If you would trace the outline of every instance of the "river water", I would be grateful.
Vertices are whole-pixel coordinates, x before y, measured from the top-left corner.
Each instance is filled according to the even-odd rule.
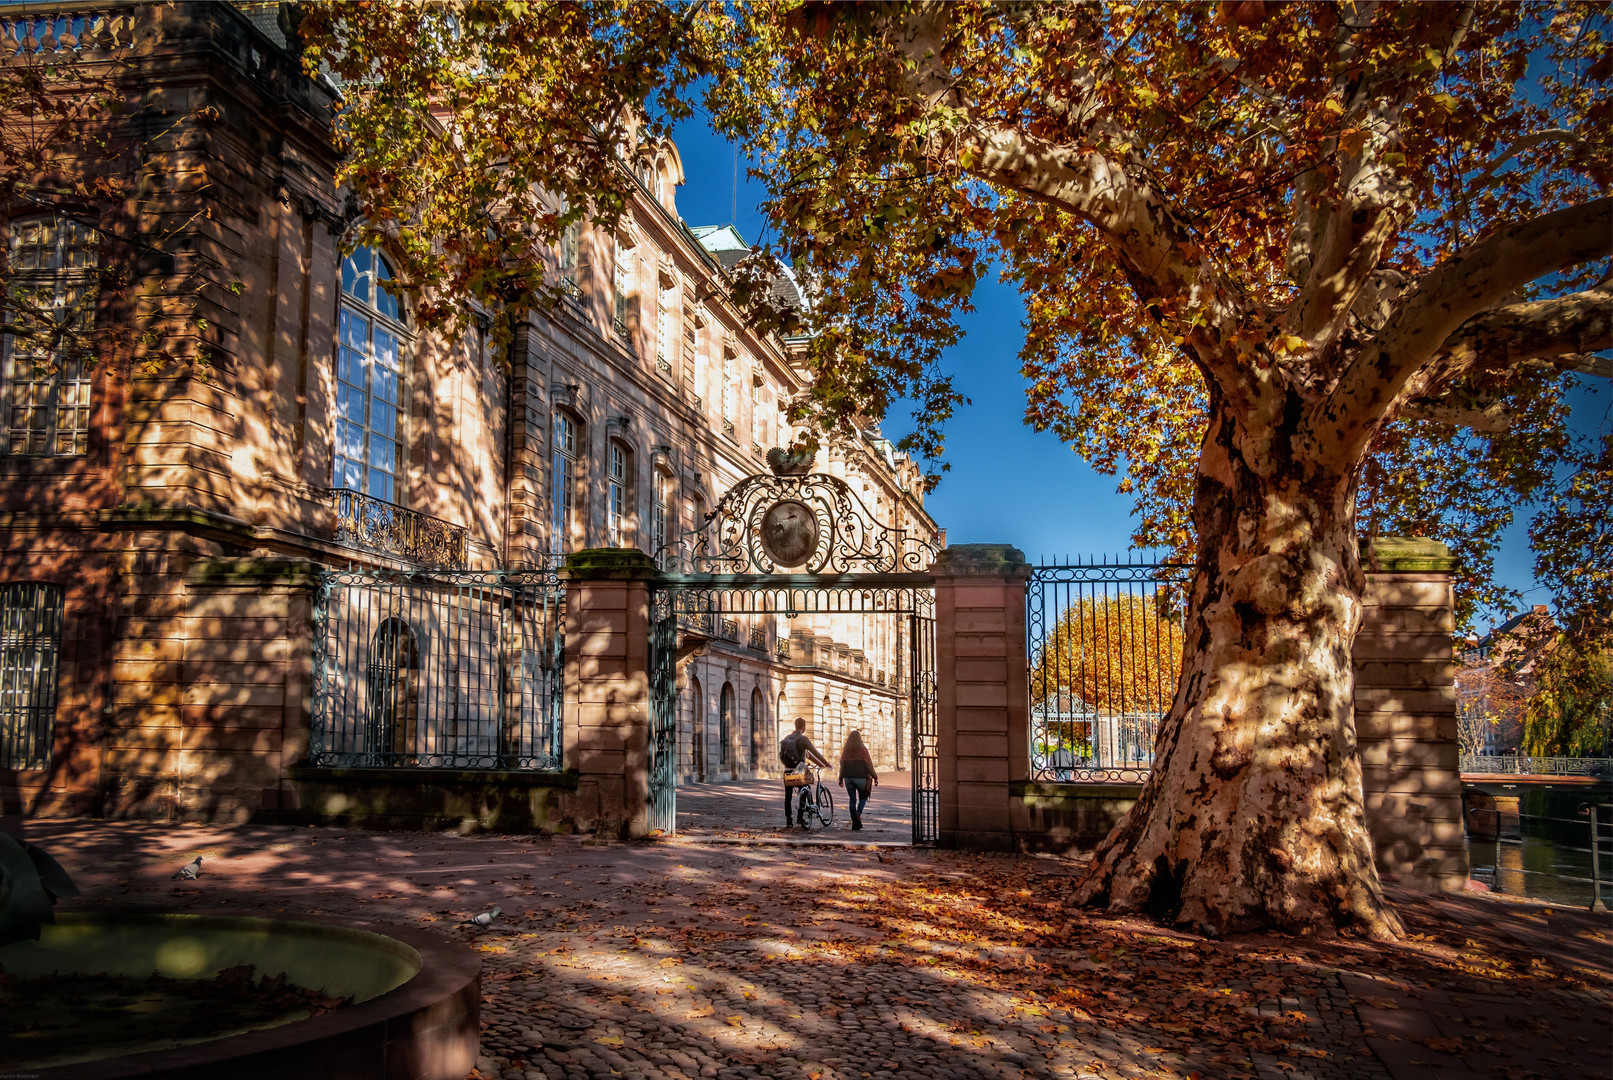
[[[1492,840],[1469,837],[1467,842],[1472,878],[1489,886],[1497,892],[1589,908],[1593,897],[1590,830],[1588,822],[1523,819],[1516,838]],[[1608,823],[1603,821],[1601,853],[1602,902],[1613,907],[1613,843],[1610,844]]]

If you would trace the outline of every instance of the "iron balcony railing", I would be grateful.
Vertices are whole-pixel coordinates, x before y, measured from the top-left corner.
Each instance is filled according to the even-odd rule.
[[[335,540],[339,543],[412,561],[422,566],[446,569],[463,569],[467,563],[468,547],[467,531],[464,527],[351,490],[333,489],[326,493],[336,511]]]
[[[766,648],[766,631],[759,627],[754,627],[750,630],[749,639],[749,645],[751,649],[765,652]]]
[[[792,654],[791,643],[789,639],[785,638],[781,638],[776,642],[775,649],[775,653],[778,658],[783,659],[789,659]]]
[[[1613,758],[1601,757],[1534,757],[1523,755],[1488,755],[1465,753],[1460,755],[1460,771],[1465,774],[1567,776],[1613,775]]]
[[[739,641],[739,628],[737,620],[727,619],[721,619],[719,623],[718,636],[725,640],[735,642]]]
[[[680,629],[709,636],[713,635],[713,617],[710,612],[682,612],[677,615],[677,622]]]

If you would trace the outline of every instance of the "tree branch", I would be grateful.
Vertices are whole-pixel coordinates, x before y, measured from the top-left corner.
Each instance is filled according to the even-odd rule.
[[[1404,295],[1374,340],[1358,351],[1324,399],[1310,413],[1307,439],[1314,453],[1327,458],[1360,456],[1377,425],[1411,394],[1438,389],[1432,380],[1412,381],[1446,349],[1446,344],[1466,322],[1536,279],[1607,254],[1613,249],[1613,198],[1605,197],[1526,220],[1472,245],[1443,262]],[[1455,361],[1444,378],[1473,368]],[[1524,357],[1501,361],[1494,371],[1517,365]]]

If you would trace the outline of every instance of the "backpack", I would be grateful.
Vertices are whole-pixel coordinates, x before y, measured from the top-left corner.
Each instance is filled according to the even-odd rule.
[[[779,748],[779,760],[784,767],[793,770],[802,764],[804,757],[799,747],[799,735],[793,734],[780,741]]]

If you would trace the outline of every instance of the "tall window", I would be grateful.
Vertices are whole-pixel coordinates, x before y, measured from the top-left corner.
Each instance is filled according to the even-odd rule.
[[[693,497],[691,504],[691,528],[696,531],[695,548],[692,554],[699,555],[705,555],[707,537],[705,515],[706,517],[706,504],[704,498],[698,494]]]
[[[701,406],[703,397],[707,394],[707,366],[704,350],[706,336],[698,325],[691,322],[686,326],[686,336],[692,358],[690,369],[693,384],[692,399],[696,409]]]
[[[38,583],[8,583],[0,586],[0,769],[44,769],[50,764],[57,696],[57,665],[63,626],[64,590],[61,585]]]
[[[631,526],[631,504],[632,452],[626,445],[618,440],[612,439],[609,444],[608,474],[607,521],[608,544],[613,547],[626,547],[630,538]]]
[[[581,229],[581,221],[575,221],[566,227],[560,238],[558,257],[558,268],[561,288],[575,297],[580,294],[579,269],[579,256]]]
[[[667,524],[671,511],[671,476],[661,468],[653,468],[652,473],[653,492],[650,513],[650,554],[655,555],[665,547],[667,539]]]
[[[675,298],[675,285],[664,285],[658,291],[656,353],[656,363],[658,371],[670,378],[672,370],[671,360],[673,347],[672,332],[672,320]]]
[[[614,280],[614,327],[617,334],[626,338],[629,332],[627,322],[628,296],[632,288],[633,270],[633,252],[631,246],[625,243],[622,237],[618,236],[616,242]]]
[[[95,236],[87,226],[65,218],[53,217],[12,223],[10,259],[14,274],[5,306],[6,321],[38,330],[20,337],[9,333],[4,339],[5,413],[5,453],[26,456],[73,456],[87,453],[91,381],[84,335],[93,327]]]
[[[767,435],[765,429],[765,418],[766,412],[764,405],[763,388],[759,380],[753,378],[753,383],[751,397],[751,439],[753,446],[762,447],[767,444]]]
[[[387,502],[400,503],[403,454],[401,416],[403,378],[401,344],[404,331],[398,298],[388,289],[393,274],[385,259],[372,248],[357,251],[343,262],[337,369],[337,411],[333,487],[358,491]]]
[[[576,422],[567,413],[557,412],[554,416],[551,445],[550,508],[550,550],[557,553],[568,550],[575,516],[578,445]]]
[[[735,429],[738,390],[737,383],[737,358],[725,350],[722,361],[721,416],[724,433],[733,436]]]

